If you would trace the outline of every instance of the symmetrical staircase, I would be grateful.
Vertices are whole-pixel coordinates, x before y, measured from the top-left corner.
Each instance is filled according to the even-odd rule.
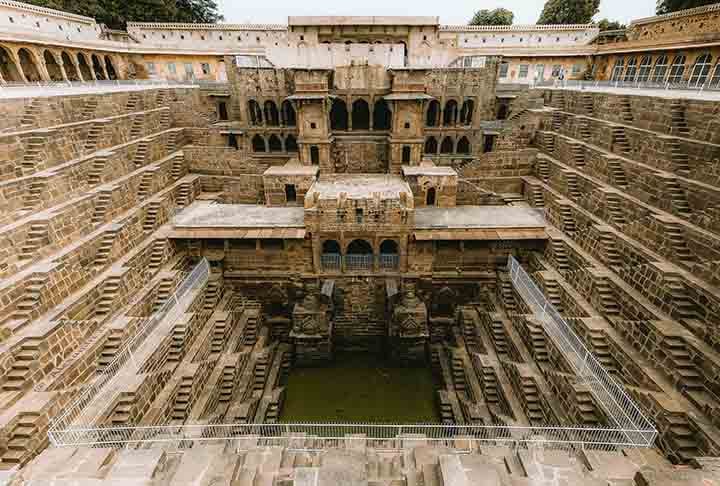
[[[551,239],[552,252],[555,260],[556,265],[556,269],[561,272],[569,269],[569,265],[567,252],[565,244],[563,240],[559,239]]]
[[[179,184],[176,200],[177,206],[184,207],[190,204],[190,200],[192,190],[190,182],[183,182]]]
[[[670,158],[674,171],[679,174],[683,174],[689,172],[691,169],[689,161],[689,156],[686,150],[684,150],[677,139],[668,139],[665,144],[669,150]]]
[[[614,185],[620,188],[627,188],[627,181],[625,172],[619,159],[613,158],[608,158],[607,163],[608,169],[613,186]]]
[[[39,339],[29,339],[22,343],[19,350],[15,355],[10,369],[6,375],[2,387],[2,391],[20,391],[30,385],[30,378],[33,372],[40,367],[39,360],[41,352]]]
[[[581,198],[581,193],[578,187],[578,178],[576,173],[572,172],[566,172],[565,177],[567,186],[567,190],[568,194],[572,200],[576,201]]]
[[[20,250],[18,257],[21,262],[25,262],[33,260],[39,255],[38,250],[49,243],[49,238],[48,225],[45,221],[31,224],[25,240]]]
[[[94,157],[92,165],[90,169],[87,174],[88,178],[88,183],[92,185],[98,184],[102,182],[102,177],[109,158],[110,153],[103,153],[98,154]]]
[[[691,213],[691,209],[689,205],[685,191],[678,183],[675,178],[664,178],[665,193],[670,199],[673,212],[682,216],[686,216]]]
[[[100,243],[95,259],[93,263],[95,267],[103,267],[109,262],[113,244],[117,235],[118,230],[112,229],[114,230],[109,230],[104,233]]]
[[[145,116],[143,113],[139,113],[134,116],[129,134],[129,139],[134,140],[143,136],[145,123]]]
[[[576,225],[574,216],[572,210],[571,206],[568,204],[561,204],[560,207],[560,216],[562,223],[562,227],[563,231],[569,235],[573,235],[576,230]]]
[[[663,231],[669,243],[673,253],[677,259],[683,262],[688,266],[692,264],[696,259],[688,246],[686,241],[684,228],[680,223],[674,222],[667,222],[663,224]]]
[[[23,199],[23,205],[22,209],[25,211],[32,211],[42,203],[41,193],[42,195],[47,189],[47,183],[43,180],[33,180],[29,186],[28,191]]]
[[[180,384],[174,400],[171,416],[172,420],[178,420],[184,422],[186,419],[191,405],[193,378],[194,377],[182,376]]]
[[[93,215],[90,222],[94,225],[101,224],[105,222],[106,214],[111,204],[112,200],[112,192],[105,191],[100,193],[97,198]]]
[[[87,134],[84,147],[84,153],[88,153],[93,152],[96,150],[104,132],[105,124],[100,122],[94,122],[90,128]]]
[[[607,193],[605,199],[607,211],[610,219],[614,225],[621,226],[625,225],[628,222],[625,218],[624,213],[622,209],[622,201],[619,195],[615,193]]]
[[[160,203],[156,201],[153,201],[148,204],[145,216],[143,223],[143,231],[153,231],[157,223],[159,213],[161,209]]]
[[[545,424],[545,415],[540,401],[539,392],[536,384],[533,378],[525,376],[521,376],[522,397],[525,405],[525,410],[531,424],[536,425]]]
[[[86,102],[82,110],[81,115],[82,119],[85,120],[93,119],[95,117],[95,113],[98,105],[98,100],[94,98],[89,98]]]
[[[26,175],[34,173],[41,169],[41,161],[46,142],[45,137],[34,135],[27,137],[27,144],[26,144],[21,165],[21,169],[22,175]]]
[[[537,175],[542,181],[547,182],[550,174],[549,169],[548,161],[542,158],[536,158],[536,171]]]
[[[573,158],[574,164],[577,168],[584,168],[586,164],[585,163],[585,152],[584,148],[581,144],[575,143],[571,145],[571,150]]]
[[[626,96],[621,96],[619,100],[620,109],[620,113],[622,120],[628,123],[632,123],[633,117],[631,101],[630,97]]]
[[[149,141],[147,139],[143,139],[138,142],[138,144],[133,161],[136,168],[142,167],[145,163],[147,158]]]
[[[689,134],[689,129],[686,121],[685,110],[685,106],[681,100],[674,100],[671,104],[671,134],[681,137],[687,137]]]
[[[138,200],[142,200],[146,198],[151,192],[152,188],[152,182],[156,171],[148,170],[143,173],[138,189],[137,196]]]
[[[169,278],[164,278],[159,282],[157,293],[153,302],[152,312],[154,313],[159,311],[168,300],[170,296],[173,292],[174,286],[173,280]]]
[[[612,133],[613,147],[614,151],[619,153],[623,155],[627,155],[631,152],[631,148],[627,139],[625,132],[625,128],[621,126],[612,126]]]
[[[611,283],[604,277],[603,277],[596,280],[595,285],[595,292],[597,295],[598,301],[601,307],[600,311],[604,314],[611,316],[619,314],[620,309],[618,305],[617,300],[612,289]]]
[[[98,361],[97,372],[102,373],[115,357],[118,350],[122,344],[122,340],[123,334],[121,330],[113,329],[108,336],[102,348]]]
[[[114,303],[120,291],[121,283],[121,278],[117,276],[109,276],[102,286],[102,290],[95,309],[95,316],[99,318],[103,318],[112,312],[113,310]]]
[[[22,295],[9,319],[11,320],[3,322],[3,328],[12,332],[16,332],[29,323],[32,317],[33,311],[39,308],[43,290],[47,282],[47,276],[44,274],[33,274],[29,279]]]
[[[167,242],[165,239],[158,239],[153,241],[148,268],[154,271],[158,269],[162,266],[164,259]]]
[[[617,373],[618,370],[616,365],[616,361],[611,354],[606,334],[601,330],[590,330],[590,339],[593,354],[606,371],[612,374]]]

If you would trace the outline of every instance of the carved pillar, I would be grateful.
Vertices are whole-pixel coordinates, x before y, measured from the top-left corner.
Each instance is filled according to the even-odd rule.
[[[66,71],[64,66],[64,62],[61,56],[57,61],[64,81],[69,81],[69,78]]]
[[[390,327],[391,352],[394,359],[404,364],[423,363],[427,361],[427,344],[429,337],[429,330],[426,305],[415,294],[415,283],[406,283],[401,300],[394,309]]]
[[[20,77],[23,82],[27,83],[28,81],[27,77],[25,75],[19,56],[16,51],[12,50],[8,50],[8,51],[13,62],[14,62]]]

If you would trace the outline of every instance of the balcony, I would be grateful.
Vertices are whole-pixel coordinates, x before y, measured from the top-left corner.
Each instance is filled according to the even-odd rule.
[[[344,269],[348,271],[372,271],[376,270],[375,261],[375,256],[371,254],[352,254],[343,256],[336,253],[323,253],[320,258],[323,271],[340,272],[343,268],[344,262]],[[397,271],[399,268],[400,259],[398,254],[380,254],[377,261],[377,270],[382,271]]]
[[[374,256],[371,254],[349,254],[344,257],[345,268],[350,271],[372,271],[374,266]]]

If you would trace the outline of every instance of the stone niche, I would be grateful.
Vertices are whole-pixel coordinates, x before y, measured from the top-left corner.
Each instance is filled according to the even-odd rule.
[[[317,177],[319,170],[317,166],[301,165],[298,159],[293,159],[283,166],[276,166],[268,168],[263,175],[263,181],[266,204],[269,206],[303,206],[305,195],[310,188]]]
[[[450,167],[444,166],[437,166],[431,161],[424,160],[419,166],[403,166],[402,169],[403,176],[410,187],[414,196],[414,207],[432,206],[443,207],[455,207],[458,184],[458,176],[456,171]]]
[[[331,308],[332,282],[328,282],[321,290],[317,282],[310,282],[305,284],[303,301],[294,305],[292,316],[292,329],[289,335],[295,345],[295,351],[296,363],[301,366],[308,366],[326,364],[332,360],[332,323],[330,318]]]
[[[425,363],[427,359],[427,345],[429,334],[427,306],[417,297],[415,283],[406,283],[402,296],[393,311],[389,334],[393,359],[404,364],[412,364]]]

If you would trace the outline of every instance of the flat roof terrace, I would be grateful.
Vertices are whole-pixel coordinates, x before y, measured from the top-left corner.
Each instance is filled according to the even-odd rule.
[[[239,204],[220,204],[204,201],[199,201],[194,203],[177,215],[173,222],[173,230],[168,237],[177,239],[192,238],[264,239],[301,239],[305,237],[304,220],[304,209],[300,207],[270,207],[261,205]]]
[[[333,175],[322,177],[311,186],[306,197],[312,200],[314,192],[318,194],[319,199],[326,200],[335,200],[343,193],[347,199],[371,199],[374,194],[379,194],[381,199],[400,199],[400,194],[405,193],[411,201],[412,197],[412,190],[402,177],[393,175],[375,174],[352,174],[348,175]]]
[[[531,208],[503,206],[457,206],[449,208],[425,207],[415,209],[415,237],[419,240],[513,240],[548,239],[545,229],[546,225],[542,210]]]

